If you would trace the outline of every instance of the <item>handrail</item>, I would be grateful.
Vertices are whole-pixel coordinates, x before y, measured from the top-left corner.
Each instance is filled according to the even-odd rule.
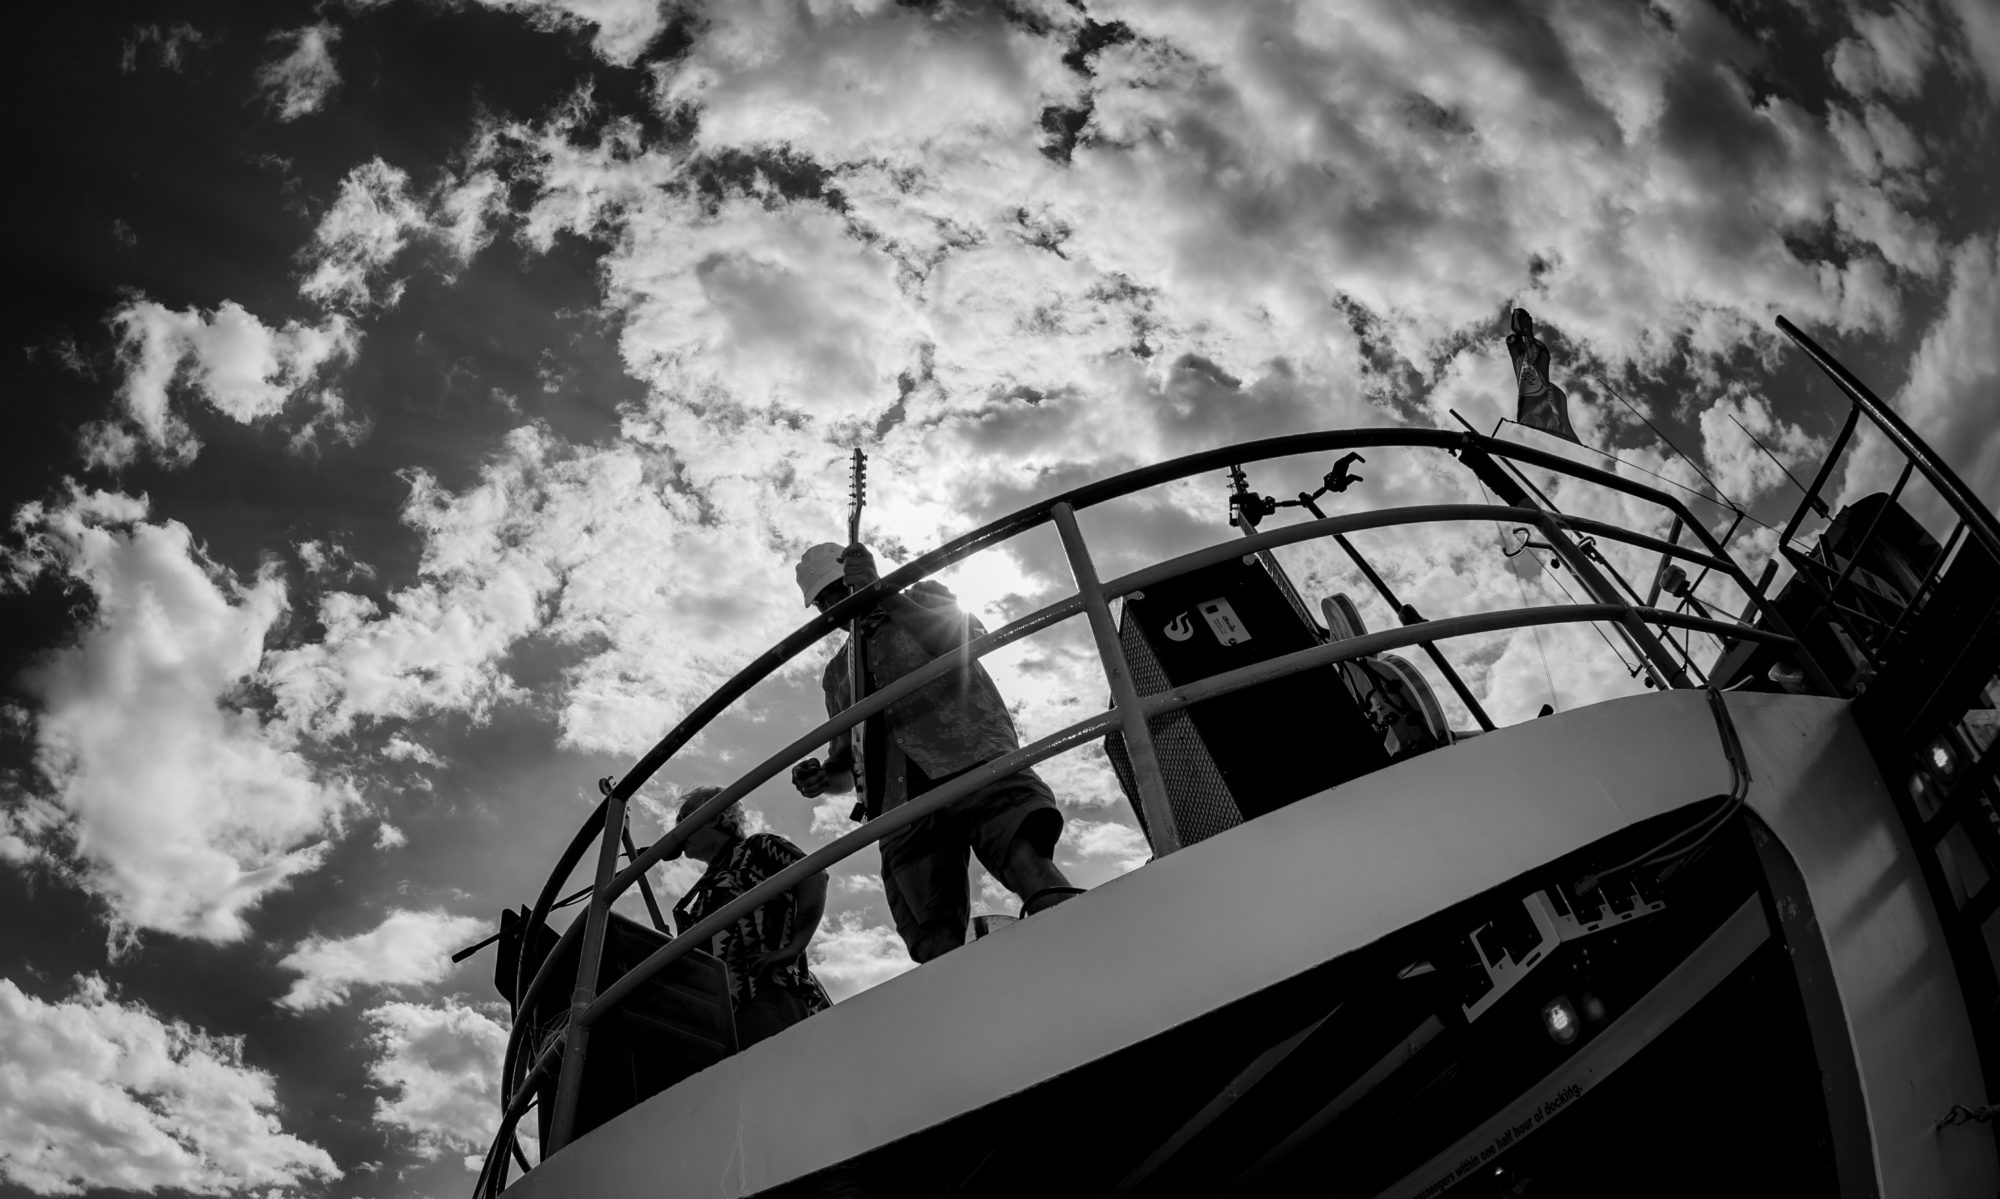
[[[677,939],[596,995],[594,990],[609,907],[646,870],[681,847],[689,834],[799,757],[963,664],[1082,611],[1090,614],[1109,676],[1115,678],[1124,652],[1104,637],[1108,599],[1225,559],[1322,536],[1427,521],[1496,519],[1532,524],[1545,534],[1560,557],[1590,586],[1600,603],[1557,608],[1445,618],[1346,641],[1347,654],[1323,658],[1329,662],[1367,653],[1376,641],[1401,646],[1494,629],[1583,619],[1619,621],[1642,649],[1662,686],[1686,682],[1679,667],[1646,627],[1687,628],[1792,645],[1818,683],[1819,668],[1760,590],[1677,498],[1650,487],[1543,451],[1465,431],[1381,428],[1294,435],[1206,451],[1084,485],[978,528],[922,556],[831,606],[765,651],[701,702],[611,787],[564,857],[572,870],[590,834],[601,831],[598,867],[589,909],[565,931],[516,1002],[525,1012],[549,984],[555,961],[579,937],[583,938],[568,1024],[555,1035],[567,1047],[546,1153],[561,1149],[573,1124],[588,1025],[662,965],[688,950]],[[929,573],[1052,520],[1062,525],[1080,592],[975,640],[846,709],[749,771],[675,824],[621,871],[615,867],[625,804],[653,773],[748,690],[806,648]],[[1474,456],[1493,455],[1553,469],[1665,508],[1692,531],[1707,553],[1599,521],[1548,510],[1489,505],[1434,505],[1347,514],[1254,533],[1247,539],[1209,546],[1097,586],[1074,526],[1074,510],[1222,466],[1308,453],[1385,445],[1441,449],[1476,467]],[[1728,574],[1763,609],[1772,629],[1713,621],[1638,605],[1617,595],[1564,529],[1649,549]],[[1145,729],[1144,718],[1219,691],[1198,685],[1134,703],[1136,692],[1105,714],[1034,744],[1034,758],[1002,757],[987,766],[1013,763],[991,779],[1068,747],[1067,737],[1094,735],[1120,723]],[[841,857],[981,784],[983,767],[842,837],[818,853],[844,846]],[[515,1092],[521,1026],[511,1030],[502,1082],[510,1110],[547,1063],[539,1062]],[[1294,655],[1260,664],[1261,670],[1298,670],[1310,665]],[[698,943],[715,931],[703,922],[678,939]],[[563,871],[544,887],[559,889]],[[1143,751],[1144,735],[1127,738]]]
[[[907,801],[803,857],[721,907],[626,972],[597,998],[583,1018],[595,1021],[654,974],[766,902],[873,843],[976,790],[1115,729],[1121,720],[1115,709],[1085,718]],[[1627,606],[1611,602],[1512,609],[1437,619],[1420,626],[1401,626],[1312,647],[1136,699],[1141,717],[1147,719],[1300,671],[1411,646],[1425,639],[1438,640],[1525,627],[1620,618]],[[1706,632],[1727,631],[1737,636],[1786,645],[1795,643],[1783,634],[1656,609],[1642,609],[1649,621]]]
[[[1842,365],[1785,317],[1778,316],[1775,323],[1834,381],[1856,407],[1867,414],[1876,425],[1937,490],[1967,527],[1969,532],[1996,561],[2000,561],[2000,520],[1984,506],[1946,462],[1936,457],[1900,416]]]

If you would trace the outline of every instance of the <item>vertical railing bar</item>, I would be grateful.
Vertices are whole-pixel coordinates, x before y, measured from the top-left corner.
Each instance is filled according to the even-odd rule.
[[[1618,622],[1641,656],[1656,684],[1662,689],[1687,687],[1689,683],[1685,673],[1637,616],[1635,607],[1627,599],[1620,597],[1592,560],[1568,536],[1557,521],[1548,514],[1541,514],[1538,522],[1544,535],[1599,602],[1618,605],[1622,613]]]
[[[1729,527],[1722,536],[1720,541],[1725,547],[1746,516],[1745,512],[1738,510]],[[1708,567],[1704,566],[1701,574],[1697,576],[1689,586],[1689,595],[1694,596],[1698,592],[1698,588],[1712,570]],[[1653,606],[1650,599],[1647,606]],[[1656,587],[1655,598],[1657,594]]]
[[[1548,495],[1540,489],[1519,465],[1502,453],[1499,459],[1509,471],[1541,501],[1542,509],[1537,524],[1565,558],[1573,558],[1572,569],[1592,590],[1598,602],[1619,604],[1628,610],[1639,598],[1635,590],[1624,583],[1629,599],[1620,599],[1601,573],[1586,561],[1582,550],[1555,526],[1549,517],[1563,515]],[[1643,627],[1628,616],[1616,625],[1649,670],[1657,686],[1665,689],[1668,683],[1653,666],[1647,663],[1649,645],[1659,659],[1665,662],[1679,686],[1686,686],[1686,676]]]
[[[619,831],[624,827],[625,799],[614,790],[607,798],[604,829],[591,897],[584,916],[586,923],[579,954],[578,973],[566,1025],[560,1034],[565,1041],[550,1127],[549,1143],[542,1151],[545,1160],[570,1141],[581,1097],[584,1064],[588,1047],[589,1025],[587,1013],[596,995],[596,984],[606,940],[613,877],[617,874]]]
[[[1790,542],[1808,511],[1823,511],[1823,506],[1816,501],[1833,468],[1855,430],[1860,414],[1860,407],[1850,401],[1850,408],[1840,431],[1824,458],[1805,496],[1780,535],[1779,544],[1784,545]]]
[[[1344,534],[1335,533],[1332,538],[1346,553],[1396,615],[1399,622],[1407,626],[1424,622],[1411,606],[1403,604],[1386,582]],[[1488,714],[1460,675],[1432,641],[1418,643],[1467,708],[1483,731],[1493,731],[1496,727]],[[1326,519],[1319,508],[1308,500],[1305,505],[1316,518]]]
[[[671,934],[663,913],[647,875],[642,871],[637,879],[644,903],[654,927],[659,931]],[[622,842],[625,855],[628,859],[637,859],[639,852],[627,824],[622,830]]]
[[[1864,409],[1878,428],[1926,477],[1969,528],[1969,533],[1989,555],[2000,561],[2000,519],[1982,503],[1951,467],[1937,456],[1898,415],[1837,360],[1783,316],[1776,317],[1776,324],[1815,361],[1857,407]]]
[[[1837,576],[1829,592],[1837,598],[1840,592],[1858,567],[1862,553],[1869,545],[1884,515],[1898,500],[1915,468],[1915,462],[1907,460],[1886,502],[1878,507],[1859,541],[1852,548],[1848,556],[1848,561]]]
[[[1917,590],[1882,640],[1886,647],[1892,645],[1899,634],[1904,622],[1926,599],[1931,588],[1941,576],[1940,569],[1967,530],[1963,520],[1957,522],[1952,532],[1933,559]]]
[[[1713,556],[1726,564],[1725,574],[1742,588],[1751,602],[1740,619],[1755,626],[1748,618],[1752,607],[1771,624],[1772,629],[1790,639],[1801,666],[1810,681],[1825,695],[1838,695],[1838,690],[1817,659],[1767,593],[1767,581],[1774,576],[1774,571],[1766,570],[1763,582],[1754,582],[1708,530],[1697,521],[1690,520],[1688,529]],[[1782,555],[1787,548],[1782,539],[1777,546]]]
[[[1663,556],[1655,572],[1654,577],[1643,606],[1651,607],[1656,606],[1657,600],[1663,588],[1665,571],[1672,565],[1671,559]],[[1672,522],[1667,539],[1670,544],[1677,544],[1684,523],[1677,514]]]
[[[1138,694],[1095,567],[1084,544],[1072,507],[1064,502],[1051,507],[1051,515],[1057,527],[1110,685],[1156,858],[1165,856],[1180,848],[1180,839],[1147,718],[1140,705]]]

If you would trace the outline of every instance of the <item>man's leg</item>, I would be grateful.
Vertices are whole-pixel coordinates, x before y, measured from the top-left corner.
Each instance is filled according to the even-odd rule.
[[[926,818],[880,842],[885,892],[893,919],[912,959],[922,964],[964,944],[970,917],[970,898],[967,885],[967,847],[963,840],[947,842],[931,836],[933,821]]]
[[[971,818],[976,821],[972,845],[982,865],[1023,901],[1023,916],[1032,915],[1078,893],[1052,859],[1064,822],[1051,792],[1031,770],[1001,780],[970,798]]]
[[[1071,884],[1053,860],[1050,850],[1043,847],[1038,836],[1026,830],[1017,833],[1009,846],[1001,881],[1019,897],[1026,899],[1050,888],[1068,888]]]

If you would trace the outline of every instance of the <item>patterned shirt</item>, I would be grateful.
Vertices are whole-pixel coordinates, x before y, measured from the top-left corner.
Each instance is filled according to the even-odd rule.
[[[764,986],[778,986],[796,993],[813,1013],[831,1006],[831,1001],[802,956],[762,976],[755,975],[752,965],[759,956],[783,947],[796,931],[800,904],[796,889],[771,899],[715,935],[708,949],[728,966],[734,1007],[740,1010]],[[700,920],[805,856],[797,846],[775,834],[761,833],[736,840],[720,854],[674,908],[675,927],[683,934]]]
[[[872,817],[901,804],[907,793],[905,758],[933,780],[956,774],[1019,748],[1018,733],[999,691],[981,664],[968,658],[957,668],[907,696],[868,723],[861,760],[865,815]],[[893,610],[877,609],[862,619],[866,692],[876,692],[986,633],[982,623],[960,610],[952,592],[930,579],[911,586]],[[849,706],[846,646],[829,661],[822,678],[828,714],[836,714]],[[837,740],[833,752],[837,755],[844,739]]]

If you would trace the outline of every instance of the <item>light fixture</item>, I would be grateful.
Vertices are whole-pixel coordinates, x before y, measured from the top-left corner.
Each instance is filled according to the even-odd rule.
[[[1559,996],[1543,1006],[1541,1015],[1544,1025],[1552,1039],[1559,1044],[1569,1044],[1576,1040],[1580,1025],[1577,1013],[1566,997]]]
[[[1956,770],[1955,756],[1948,744],[1942,737],[1931,745],[1929,754],[1932,766],[1941,777],[1949,778]]]

